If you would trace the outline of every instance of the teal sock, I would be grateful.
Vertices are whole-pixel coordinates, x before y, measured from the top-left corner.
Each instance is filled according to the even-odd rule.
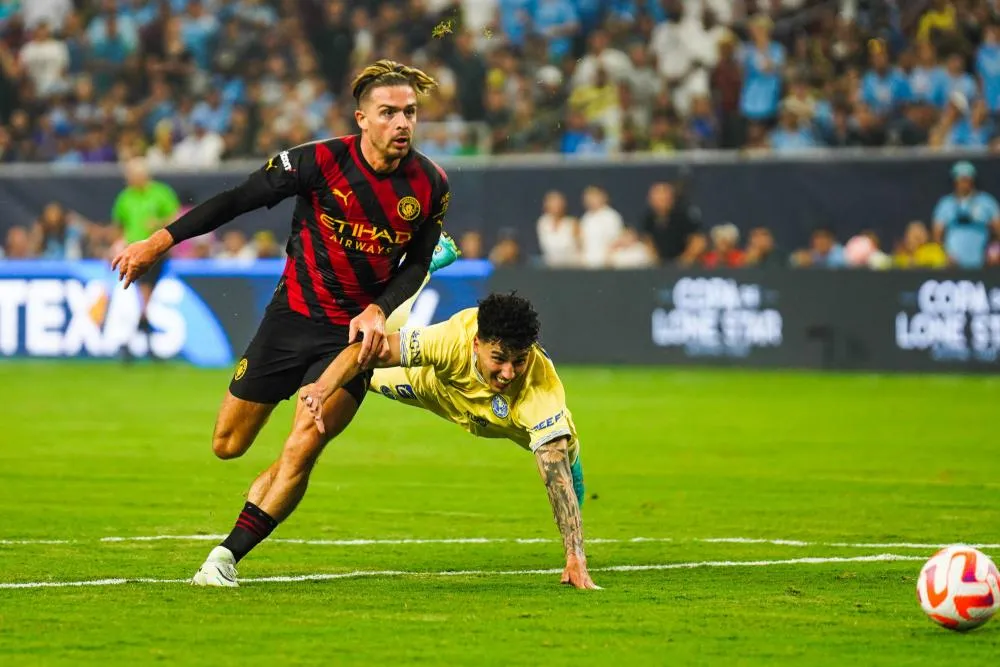
[[[585,492],[581,457],[578,456],[576,460],[571,467],[572,478],[574,490],[576,494],[579,506],[582,508],[584,502]]]

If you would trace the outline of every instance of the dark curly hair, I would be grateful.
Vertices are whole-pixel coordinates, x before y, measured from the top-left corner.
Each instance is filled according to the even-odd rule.
[[[518,351],[527,349],[538,341],[540,328],[538,315],[528,300],[519,296],[514,292],[507,294],[491,294],[479,302],[478,317],[478,336],[481,341],[488,343],[499,343],[504,349]]]

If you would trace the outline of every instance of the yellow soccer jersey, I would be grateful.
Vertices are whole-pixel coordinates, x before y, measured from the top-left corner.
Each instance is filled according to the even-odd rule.
[[[481,376],[475,364],[473,341],[477,331],[477,308],[462,310],[446,321],[429,327],[403,328],[400,332],[401,367],[374,370],[370,390],[402,403],[425,408],[461,426],[473,435],[490,438],[506,438],[531,451],[554,439],[567,436],[570,441],[570,460],[575,461],[578,451],[577,433],[565,400],[565,392],[552,362],[537,344],[530,352],[525,370],[502,395],[495,393]]]

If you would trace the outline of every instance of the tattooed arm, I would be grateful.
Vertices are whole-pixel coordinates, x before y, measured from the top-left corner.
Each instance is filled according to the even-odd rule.
[[[566,567],[562,576],[562,583],[570,584],[577,588],[592,589],[597,588],[587,571],[583,542],[582,523],[579,505],[574,491],[568,451],[568,439],[563,437],[544,444],[535,451],[536,461],[542,478],[546,485],[555,520],[562,536],[566,557]]]

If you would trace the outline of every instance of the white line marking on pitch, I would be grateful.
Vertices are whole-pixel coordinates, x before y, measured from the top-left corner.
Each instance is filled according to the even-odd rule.
[[[757,544],[798,547],[814,547],[936,550],[960,542],[944,543],[875,542],[871,543],[828,542],[739,537],[701,538],[636,537],[632,538],[592,538],[585,540],[592,544],[661,543]],[[451,538],[343,539],[269,538],[268,543],[278,543],[320,546],[370,546],[393,545],[472,544],[495,544],[502,543],[533,544],[559,542],[554,538]],[[170,535],[105,537],[94,540],[48,540],[44,539],[0,540],[0,546],[11,545],[77,544],[92,541],[107,543],[166,541],[222,541],[226,536],[222,534],[207,535]],[[1000,543],[967,545],[981,549],[1000,549]]]
[[[759,567],[789,565],[913,561],[925,560],[923,557],[892,554],[881,554],[868,556],[848,557],[816,557],[776,560],[734,561],[704,561],[641,565],[625,565],[591,568],[590,572],[634,572],[704,568]],[[559,568],[545,569],[513,570],[503,571],[471,570],[427,572],[395,570],[367,570],[337,573],[323,573],[291,576],[252,577],[241,579],[241,583],[288,583],[372,577],[442,577],[475,576],[546,575],[560,574],[563,570]],[[0,583],[0,589],[60,588],[65,587],[103,586],[127,584],[171,584],[188,583],[191,579],[119,578],[94,580],[53,582],[14,582]]]

